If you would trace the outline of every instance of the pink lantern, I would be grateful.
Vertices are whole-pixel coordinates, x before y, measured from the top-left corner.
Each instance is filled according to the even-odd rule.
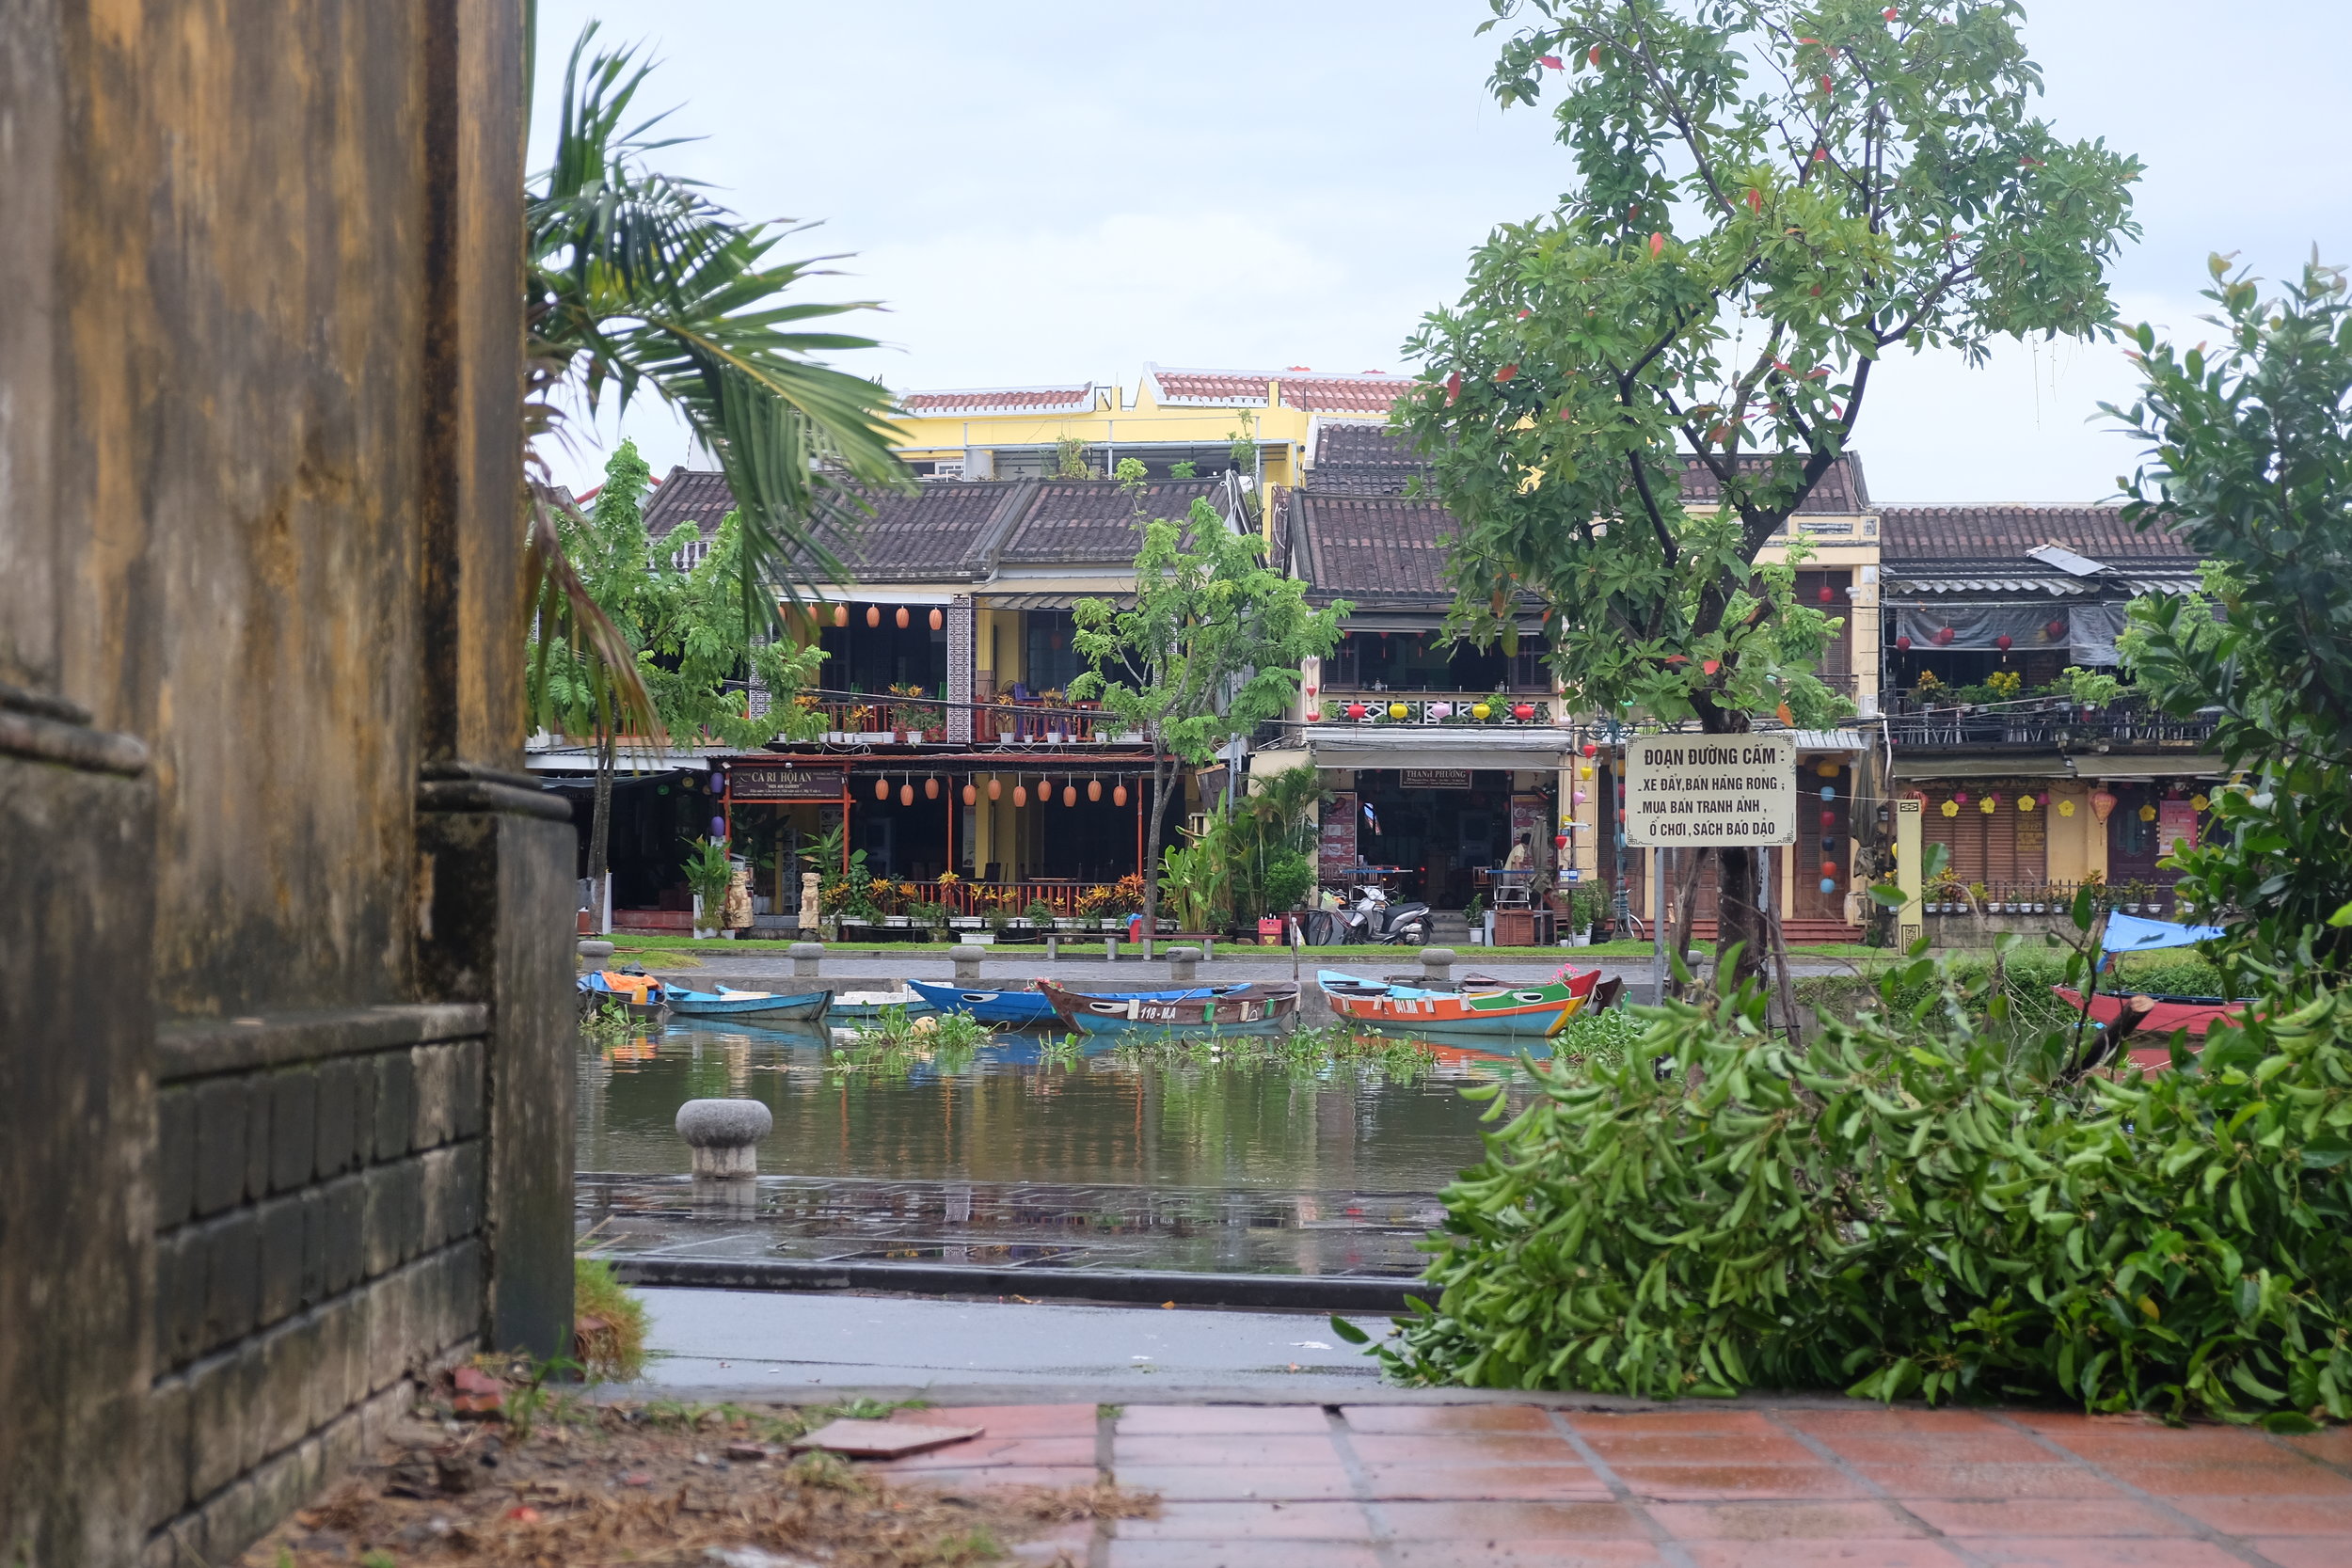
[[[1427,718],[1432,721],[1442,721],[1453,716],[1454,709],[1453,704],[1440,702],[1427,705],[1424,711]]]

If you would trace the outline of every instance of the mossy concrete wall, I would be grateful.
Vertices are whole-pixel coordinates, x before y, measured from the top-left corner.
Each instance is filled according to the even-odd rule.
[[[568,1344],[567,813],[520,778],[519,267],[524,40],[521,0],[0,0],[0,147],[10,192],[0,241],[0,1561],[40,1566],[225,1560],[363,1445],[419,1374],[486,1342],[552,1354]]]

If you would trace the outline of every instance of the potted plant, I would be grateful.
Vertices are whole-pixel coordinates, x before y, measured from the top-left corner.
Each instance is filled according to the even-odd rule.
[[[692,935],[700,941],[719,936],[725,901],[733,881],[734,868],[724,841],[707,838],[688,841],[691,849],[683,870],[693,898]]]

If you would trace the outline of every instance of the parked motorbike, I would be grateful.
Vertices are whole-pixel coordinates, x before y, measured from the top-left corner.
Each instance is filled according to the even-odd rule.
[[[1384,944],[1427,945],[1432,916],[1428,904],[1417,900],[1391,904],[1385,889],[1374,884],[1355,889],[1356,900],[1350,907],[1319,909],[1309,916],[1306,930],[1311,945]]]

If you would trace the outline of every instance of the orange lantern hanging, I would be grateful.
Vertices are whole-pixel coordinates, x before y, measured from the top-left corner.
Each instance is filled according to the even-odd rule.
[[[877,779],[875,785],[875,799],[879,801],[886,801],[889,794],[889,787],[885,779]]]
[[[993,775],[988,782],[987,792],[989,799],[993,801],[1001,798],[1002,791],[1001,779]]]
[[[899,795],[899,803],[903,806],[911,806],[914,799],[914,789],[911,783],[903,783],[900,788]]]
[[[1066,784],[1062,792],[1062,803],[1067,808],[1073,807],[1076,804],[1077,793],[1075,786]]]
[[[866,620],[869,628],[879,626],[881,623],[881,612],[878,606],[869,606],[866,615]]]
[[[1099,802],[1102,798],[1102,788],[1099,780],[1090,780],[1087,787],[1087,795],[1089,802]]]
[[[941,610],[934,608],[929,612],[928,623],[930,630],[936,632],[944,629],[944,616]]]
[[[895,623],[898,628],[906,629],[910,624],[910,616],[908,608],[901,606],[897,609],[895,616]]]
[[[937,800],[939,793],[939,783],[936,777],[929,777],[926,782],[924,788],[925,795],[928,800]]]
[[[968,807],[976,804],[977,792],[973,783],[967,781],[961,787],[961,793],[962,804]]]
[[[1013,790],[1012,803],[1017,808],[1026,807],[1028,800],[1025,784],[1017,783]]]
[[[2096,819],[2102,824],[2106,823],[2113,810],[2120,802],[2120,798],[2104,788],[2091,794],[2090,801]]]
[[[844,603],[834,605],[834,625],[837,627],[846,627],[849,622],[849,607]]]
[[[1115,786],[1113,793],[1113,801],[1116,806],[1123,807],[1127,804],[1128,795],[1127,788],[1123,782]]]

